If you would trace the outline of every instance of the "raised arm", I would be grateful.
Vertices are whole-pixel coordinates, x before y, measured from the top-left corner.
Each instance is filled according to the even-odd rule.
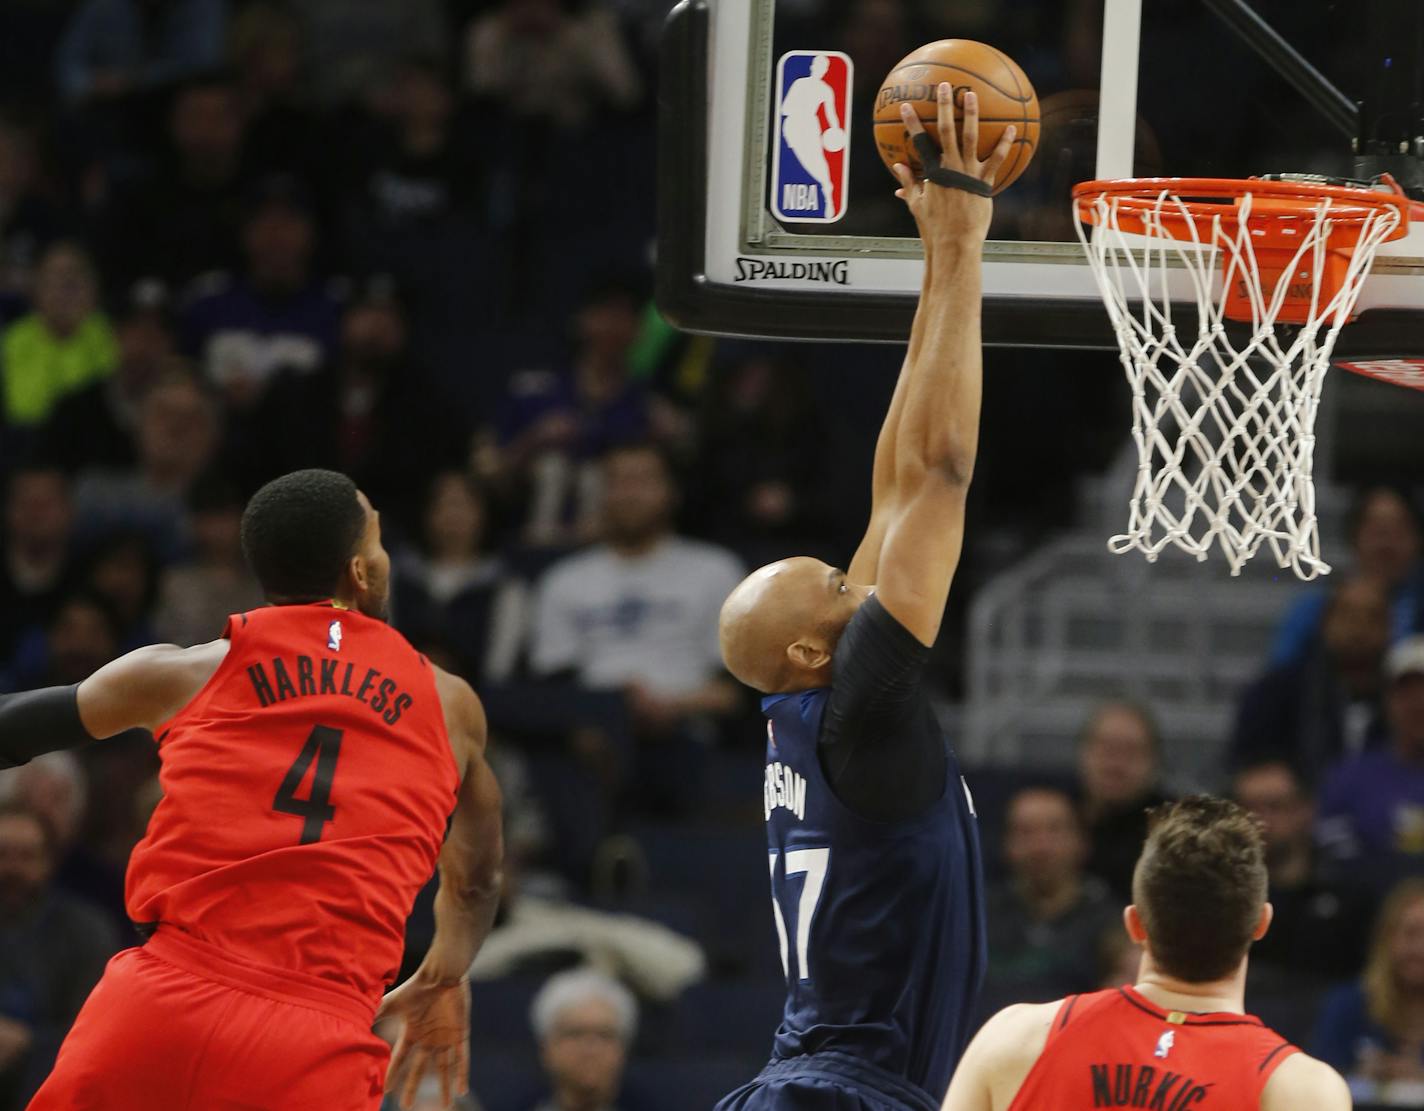
[[[920,301],[912,326],[909,344],[889,407],[878,437],[872,472],[872,506],[867,530],[847,569],[847,578],[852,584],[870,586],[877,582],[881,551],[894,504],[895,459],[897,447],[897,433],[903,412],[909,374],[922,346],[926,315],[925,308],[930,292],[931,260],[926,256]]]
[[[467,683],[442,671],[437,675],[448,731],[457,753],[464,752],[464,773],[454,814],[439,860],[440,885],[435,902],[435,937],[424,959],[410,979],[384,997],[376,1018],[399,1016],[405,1021],[388,1070],[387,1091],[400,1089],[401,1107],[410,1108],[423,1075],[431,1069],[440,1077],[445,1104],[468,1089],[469,967],[492,927],[500,895],[503,852],[501,792],[486,759],[487,724],[481,703]]]
[[[176,714],[202,688],[224,657],[228,646],[225,640],[190,648],[162,645],[141,648],[109,663],[80,684],[0,695],[0,766],[17,766],[47,752],[76,747],[135,728],[153,729]]]
[[[934,643],[962,546],[965,503],[976,457],[982,380],[980,317],[982,248],[992,211],[990,199],[960,187],[916,180],[908,167],[896,166],[902,196],[917,221],[927,260],[924,285],[906,360],[877,453],[872,529],[865,543],[875,545],[877,529],[883,529],[878,555],[857,553],[862,571],[872,568],[883,607],[925,645]],[[939,132],[943,170],[991,183],[1012,144],[1013,128],[1008,128],[987,161],[978,159],[978,107],[973,92],[965,92],[963,128],[956,128],[950,85],[939,86]],[[912,137],[924,131],[911,106],[903,105],[901,114]]]

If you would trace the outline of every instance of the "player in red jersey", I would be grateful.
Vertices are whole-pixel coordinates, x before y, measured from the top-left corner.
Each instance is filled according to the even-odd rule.
[[[130,862],[126,888],[130,916],[150,934],[145,945],[117,954],[84,1007],[30,1111],[375,1111],[388,1080],[408,1104],[427,1070],[438,1072],[448,1097],[466,1087],[469,997],[465,974],[495,915],[502,848],[499,791],[484,757],[486,721],[468,684],[434,667],[384,622],[389,566],[376,514],[348,477],[327,471],[301,471],[279,478],[254,495],[243,518],[243,547],[271,605],[230,619],[221,639],[192,648],[149,646],[107,665],[80,685],[0,698],[0,757],[17,764],[42,751],[144,727],[157,736],[164,796]],[[439,860],[435,942],[415,976],[381,1000],[400,963],[405,919]],[[406,1021],[393,1057],[371,1030],[378,1007]]]
[[[1124,914],[1128,934],[1145,949],[1137,985],[1068,998],[1052,1004],[1011,1006],[992,1018],[973,1040],[951,1082],[944,1111],[1073,1111],[1125,1107],[1165,1111],[1348,1111],[1352,1102],[1344,1080],[1326,1064],[1306,1056],[1243,1009],[1248,946],[1267,932],[1273,910],[1266,901],[1267,878],[1260,832],[1247,813],[1226,800],[1198,796],[1154,810],[1151,830],[1134,874],[1134,904]]]

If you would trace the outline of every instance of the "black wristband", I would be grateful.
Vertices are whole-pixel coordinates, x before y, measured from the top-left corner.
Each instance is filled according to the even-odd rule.
[[[80,717],[77,698],[78,684],[70,686],[54,687],[0,696],[0,766],[15,767],[45,753],[82,746],[95,740],[85,728]]]
[[[925,131],[913,136],[912,142],[922,164],[926,180],[941,187],[956,188],[983,197],[993,197],[993,187],[991,183],[957,171],[947,169],[939,165],[940,149]]]

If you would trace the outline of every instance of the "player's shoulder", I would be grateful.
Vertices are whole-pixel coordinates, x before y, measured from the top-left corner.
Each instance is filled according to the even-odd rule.
[[[944,1105],[946,1111],[966,1111],[991,1106],[1008,1107],[1032,1070],[1047,1043],[1060,1004],[1016,1004],[999,1011],[988,1020],[971,1041],[958,1067]]]
[[[167,678],[179,682],[200,678],[205,682],[227,655],[231,647],[228,639],[219,639],[192,646],[183,646],[172,644],[152,644],[131,651],[117,661],[131,671],[142,672],[159,679]]]
[[[169,644],[151,645],[136,649],[102,667],[80,685],[79,698],[86,726],[96,736],[107,736],[137,726],[155,730],[178,714],[206,685],[225,660],[230,646],[225,639],[187,648]]]
[[[1334,1068],[1322,1061],[1300,1052],[1293,1052],[1283,1060],[1271,1075],[1262,1093],[1260,1104],[1262,1111],[1349,1111],[1353,1103],[1348,1084]]]
[[[471,684],[463,678],[435,665],[431,664],[448,731],[483,742],[486,726],[486,719],[482,703]]]
[[[993,1066],[1031,1065],[1041,1053],[1046,1043],[1056,1017],[1068,1001],[1059,1001],[1040,1004],[1024,1003],[1011,1005],[998,1012],[986,1022],[974,1041],[981,1043],[986,1062]]]

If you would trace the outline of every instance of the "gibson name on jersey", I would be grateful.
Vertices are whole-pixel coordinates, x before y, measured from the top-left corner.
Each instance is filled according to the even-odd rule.
[[[389,725],[394,726],[414,701],[411,695],[400,689],[394,679],[381,677],[379,669],[367,667],[361,674],[356,663],[327,658],[316,659],[298,654],[290,664],[279,657],[272,658],[269,663],[258,662],[248,666],[246,671],[260,706],[265,707],[294,698],[328,695],[347,696],[365,704]]]
[[[764,789],[764,818],[769,819],[774,809],[783,808],[793,813],[798,820],[805,820],[807,780],[787,765],[776,761],[766,765]]]

